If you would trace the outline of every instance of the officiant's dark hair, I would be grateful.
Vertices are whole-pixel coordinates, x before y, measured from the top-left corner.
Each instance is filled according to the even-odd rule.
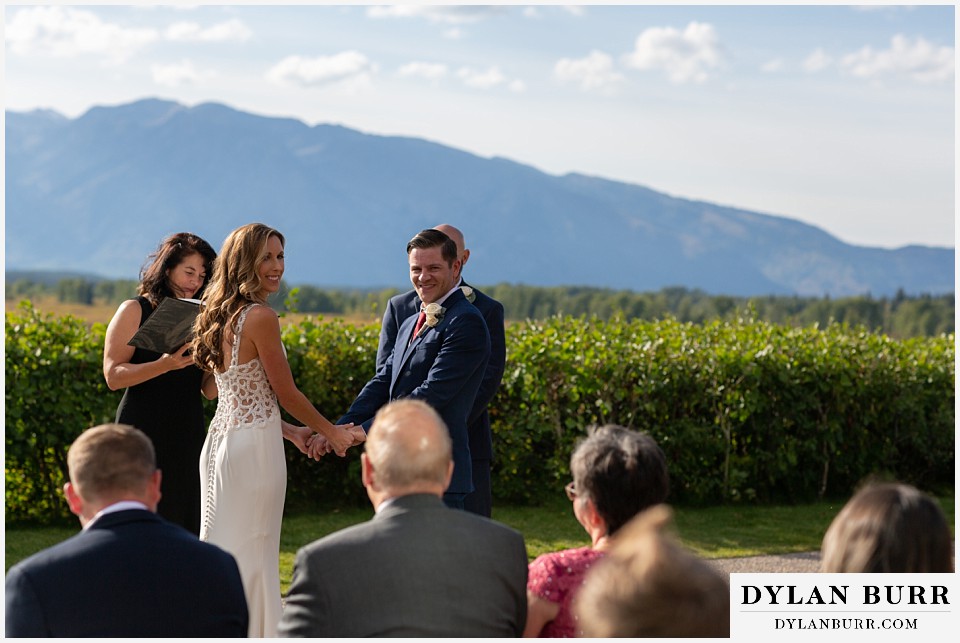
[[[450,266],[456,260],[458,255],[456,243],[444,233],[434,229],[425,229],[420,232],[408,242],[406,249],[408,256],[413,249],[425,249],[437,247],[441,247],[441,256]]]
[[[167,272],[176,267],[188,257],[198,253],[203,258],[206,277],[201,287],[193,297],[200,298],[213,273],[213,264],[217,254],[209,243],[197,235],[187,232],[181,232],[171,235],[163,240],[155,251],[149,255],[141,270],[138,294],[145,297],[156,306],[163,298],[176,296],[169,284]]]

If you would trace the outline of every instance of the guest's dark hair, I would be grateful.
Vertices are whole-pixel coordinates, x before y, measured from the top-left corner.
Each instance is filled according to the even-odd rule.
[[[213,263],[216,258],[216,253],[209,243],[193,233],[181,232],[172,235],[163,240],[155,251],[149,255],[140,272],[140,283],[138,287],[138,293],[157,305],[163,298],[176,296],[170,286],[167,272],[176,267],[186,258],[199,253],[203,258],[206,278],[194,298],[200,298],[213,272]]]
[[[449,267],[456,260],[458,255],[456,243],[444,233],[434,229],[425,229],[420,232],[408,242],[406,249],[408,256],[413,249],[425,249],[437,247],[441,247],[441,256],[447,262]]]
[[[637,514],[651,506],[665,502],[670,487],[665,456],[653,438],[648,435],[617,425],[597,426],[588,427],[588,437],[578,444],[571,457],[570,467],[577,495],[591,499],[597,511],[607,524],[607,535],[612,535]]]
[[[843,572],[862,573],[946,573],[954,571],[952,537],[943,511],[934,499],[909,485],[894,483],[874,483],[863,488],[853,496],[834,519],[826,532],[822,545],[821,571],[831,573]]]

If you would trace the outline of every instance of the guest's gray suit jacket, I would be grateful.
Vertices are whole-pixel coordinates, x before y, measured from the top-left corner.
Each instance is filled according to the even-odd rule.
[[[521,635],[526,621],[527,555],[522,535],[509,527],[471,513],[447,508],[436,495],[418,494],[395,498],[369,521],[331,534],[298,550],[292,580],[279,628],[280,637],[516,637]]]

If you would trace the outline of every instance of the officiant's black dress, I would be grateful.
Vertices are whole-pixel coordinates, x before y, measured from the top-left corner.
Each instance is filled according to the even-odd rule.
[[[155,449],[158,468],[162,471],[161,488],[162,497],[157,511],[160,515],[198,535],[200,528],[200,491],[199,458],[206,434],[202,397],[200,390],[203,372],[195,366],[191,365],[184,368],[168,372],[126,389],[117,410],[116,422],[135,426],[151,438]],[[136,364],[158,360],[161,354],[136,347],[130,362]],[[142,311],[140,326],[154,310],[147,298],[137,297]]]

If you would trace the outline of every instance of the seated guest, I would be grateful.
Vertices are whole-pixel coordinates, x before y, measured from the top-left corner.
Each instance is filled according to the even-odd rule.
[[[664,453],[650,436],[615,425],[588,428],[588,436],[573,451],[570,465],[573,481],[564,488],[573,505],[574,515],[590,537],[591,546],[543,554],[530,563],[527,587],[528,613],[524,637],[573,637],[577,633],[571,605],[587,570],[602,557],[621,527],[638,513],[651,506],[664,502],[668,492],[669,483]]]
[[[944,513],[934,499],[909,485],[894,483],[877,483],[866,486],[856,493],[833,520],[824,537],[821,552],[821,572],[884,573],[905,573],[954,572],[952,537]]]
[[[592,638],[620,637],[643,638],[728,638],[730,626],[729,586],[721,574],[708,564],[685,550],[663,531],[673,512],[665,505],[658,505],[643,512],[620,530],[606,557],[591,569],[574,602],[574,612],[577,618],[581,636]]]
[[[17,564],[7,573],[5,587],[5,633],[7,637],[246,637],[248,613],[239,570],[233,557],[215,546],[198,541],[195,535],[155,514],[160,497],[161,473],[156,467],[153,444],[144,433],[127,425],[107,424],[84,431],[69,448],[67,459],[69,480],[63,488],[71,511],[78,516],[83,529],[80,533]]]
[[[362,480],[376,513],[370,521],[333,533],[298,550],[291,583],[279,628],[281,637],[516,637],[521,633],[526,616],[525,586],[527,573],[527,556],[522,534],[491,520],[445,506],[442,499],[453,472],[451,437],[439,415],[425,401],[405,399],[388,403],[376,413],[361,458]]]

